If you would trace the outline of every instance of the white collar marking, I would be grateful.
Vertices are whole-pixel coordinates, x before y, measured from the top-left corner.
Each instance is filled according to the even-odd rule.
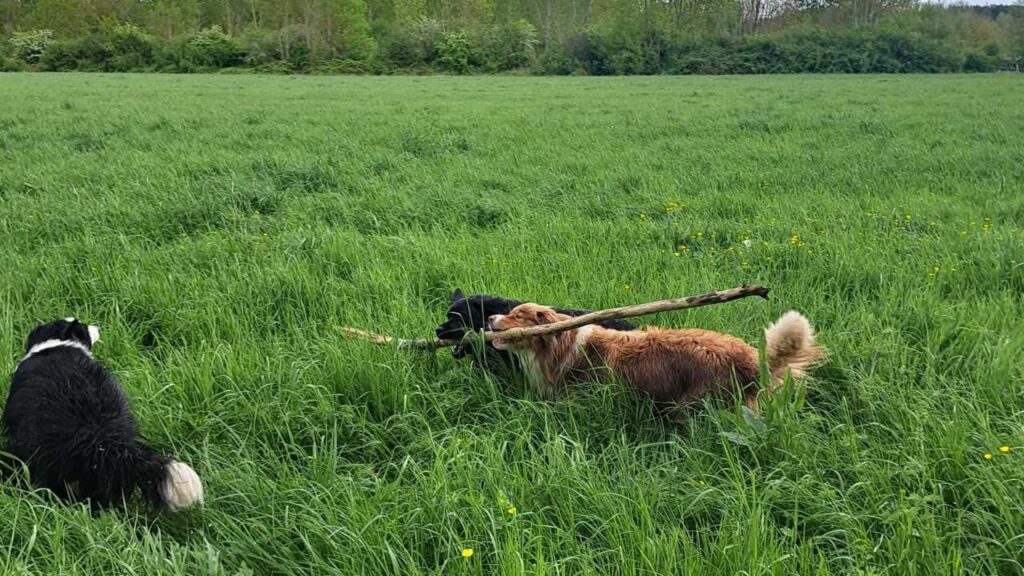
[[[84,345],[76,341],[51,339],[42,342],[31,347],[25,356],[21,360],[22,363],[34,355],[47,350],[60,347],[65,347],[77,349],[81,351],[91,358],[92,356],[90,349]]]

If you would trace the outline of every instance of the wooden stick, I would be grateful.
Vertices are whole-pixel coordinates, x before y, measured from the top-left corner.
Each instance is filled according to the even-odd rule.
[[[487,342],[495,339],[512,340],[545,335],[560,332],[606,320],[628,318],[661,312],[700,307],[712,304],[723,303],[751,296],[757,296],[768,299],[769,288],[745,285],[740,287],[698,295],[602,310],[593,312],[566,320],[544,325],[506,330],[501,332],[484,331],[481,338]],[[395,345],[401,349],[433,349],[454,346],[468,340],[481,337],[480,333],[468,333],[463,340],[417,339],[398,339],[354,328],[342,327],[342,332],[348,335],[369,340],[379,345]]]
[[[351,327],[341,327],[342,333],[355,337],[365,339],[379,345],[395,345],[400,349],[422,349],[427,350],[455,346],[460,344],[461,340],[423,339],[397,339],[390,336],[382,335]]]

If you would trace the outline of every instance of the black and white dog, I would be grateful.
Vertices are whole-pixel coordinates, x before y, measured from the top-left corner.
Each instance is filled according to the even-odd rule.
[[[466,296],[461,289],[456,289],[452,294],[446,322],[436,328],[435,333],[438,339],[460,340],[469,332],[478,333],[486,328],[487,320],[491,315],[505,315],[524,302],[491,295],[477,294]],[[456,345],[453,349],[453,356],[458,359],[471,354],[477,357],[488,370],[495,374],[499,374],[515,364],[513,358],[509,352],[498,350],[489,343],[480,351],[472,343]],[[623,319],[604,321],[598,324],[605,328],[626,331],[637,329],[634,325]],[[585,310],[554,308],[558,313],[573,316],[579,316],[593,311]]]
[[[92,347],[99,339],[99,327],[85,325],[71,317],[38,326],[28,336],[25,354],[13,375],[8,400],[3,413],[3,424],[7,434],[7,451],[27,465],[33,483],[68,500],[87,500],[94,509],[123,504],[138,489],[146,500],[159,509],[177,510],[203,501],[201,480],[191,467],[145,448],[138,441],[138,427],[125,396],[113,375],[92,357]]]

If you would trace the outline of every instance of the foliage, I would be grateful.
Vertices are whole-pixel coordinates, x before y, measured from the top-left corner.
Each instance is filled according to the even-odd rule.
[[[351,74],[355,75],[372,74],[374,70],[371,63],[366,60],[336,59],[316,62],[309,70],[310,74],[324,75],[343,74]]]
[[[108,47],[97,33],[84,37],[73,39],[56,41],[48,46],[39,59],[38,66],[41,70],[50,71],[69,71],[76,70],[85,71],[102,70],[104,64],[112,61]]]
[[[231,67],[240,61],[241,52],[233,39],[221,30],[220,26],[212,26],[198,32],[190,38],[186,46],[183,65],[195,69]]]
[[[0,59],[0,72],[21,72],[29,70],[28,64],[21,60],[13,58],[4,57]]]
[[[239,47],[243,55],[243,64],[250,66],[259,66],[282,61],[287,59],[281,48],[282,44],[282,33],[274,31],[252,27],[244,30],[238,40]]]
[[[48,29],[37,29],[23,32],[15,32],[9,41],[12,51],[14,57],[26,63],[31,64],[38,62],[42,55],[50,45],[54,43],[53,31]]]
[[[1024,6],[946,7],[907,0],[713,0],[691,1],[575,0],[568,2],[525,3],[518,0],[313,0],[292,3],[267,0],[156,0],[144,2],[111,2],[107,0],[0,0],[0,39],[6,39],[9,55],[41,70],[136,70],[199,71],[238,66],[298,72],[343,73],[501,72],[528,69],[534,73],[607,75],[703,73],[879,72],[883,73],[1012,70],[1024,63]],[[59,43],[45,59],[43,55],[53,43]]]
[[[437,62],[441,69],[462,74],[470,71],[477,61],[478,54],[473,39],[467,31],[461,30],[456,32],[444,33],[436,46]]]
[[[431,18],[423,17],[410,26],[406,27],[395,27],[390,34],[382,40],[382,55],[386,62],[398,68],[403,68],[421,66],[436,62],[438,53],[437,48],[442,39],[443,27],[439,21]]]
[[[516,20],[493,27],[486,40],[486,45],[484,49],[484,60],[491,69],[498,70],[509,70],[528,67],[534,63],[539,42],[537,30],[534,26],[524,19]]]
[[[122,24],[114,27],[106,37],[105,47],[107,52],[106,69],[113,71],[128,71],[145,69],[152,64],[155,50],[154,41],[152,37],[140,28],[131,24]]]

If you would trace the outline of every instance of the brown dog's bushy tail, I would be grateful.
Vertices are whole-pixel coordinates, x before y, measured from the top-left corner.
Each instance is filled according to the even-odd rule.
[[[814,331],[807,318],[795,311],[789,311],[765,330],[767,362],[772,378],[777,386],[784,380],[787,370],[796,379],[804,378],[810,370],[825,358],[825,350],[816,343]]]

